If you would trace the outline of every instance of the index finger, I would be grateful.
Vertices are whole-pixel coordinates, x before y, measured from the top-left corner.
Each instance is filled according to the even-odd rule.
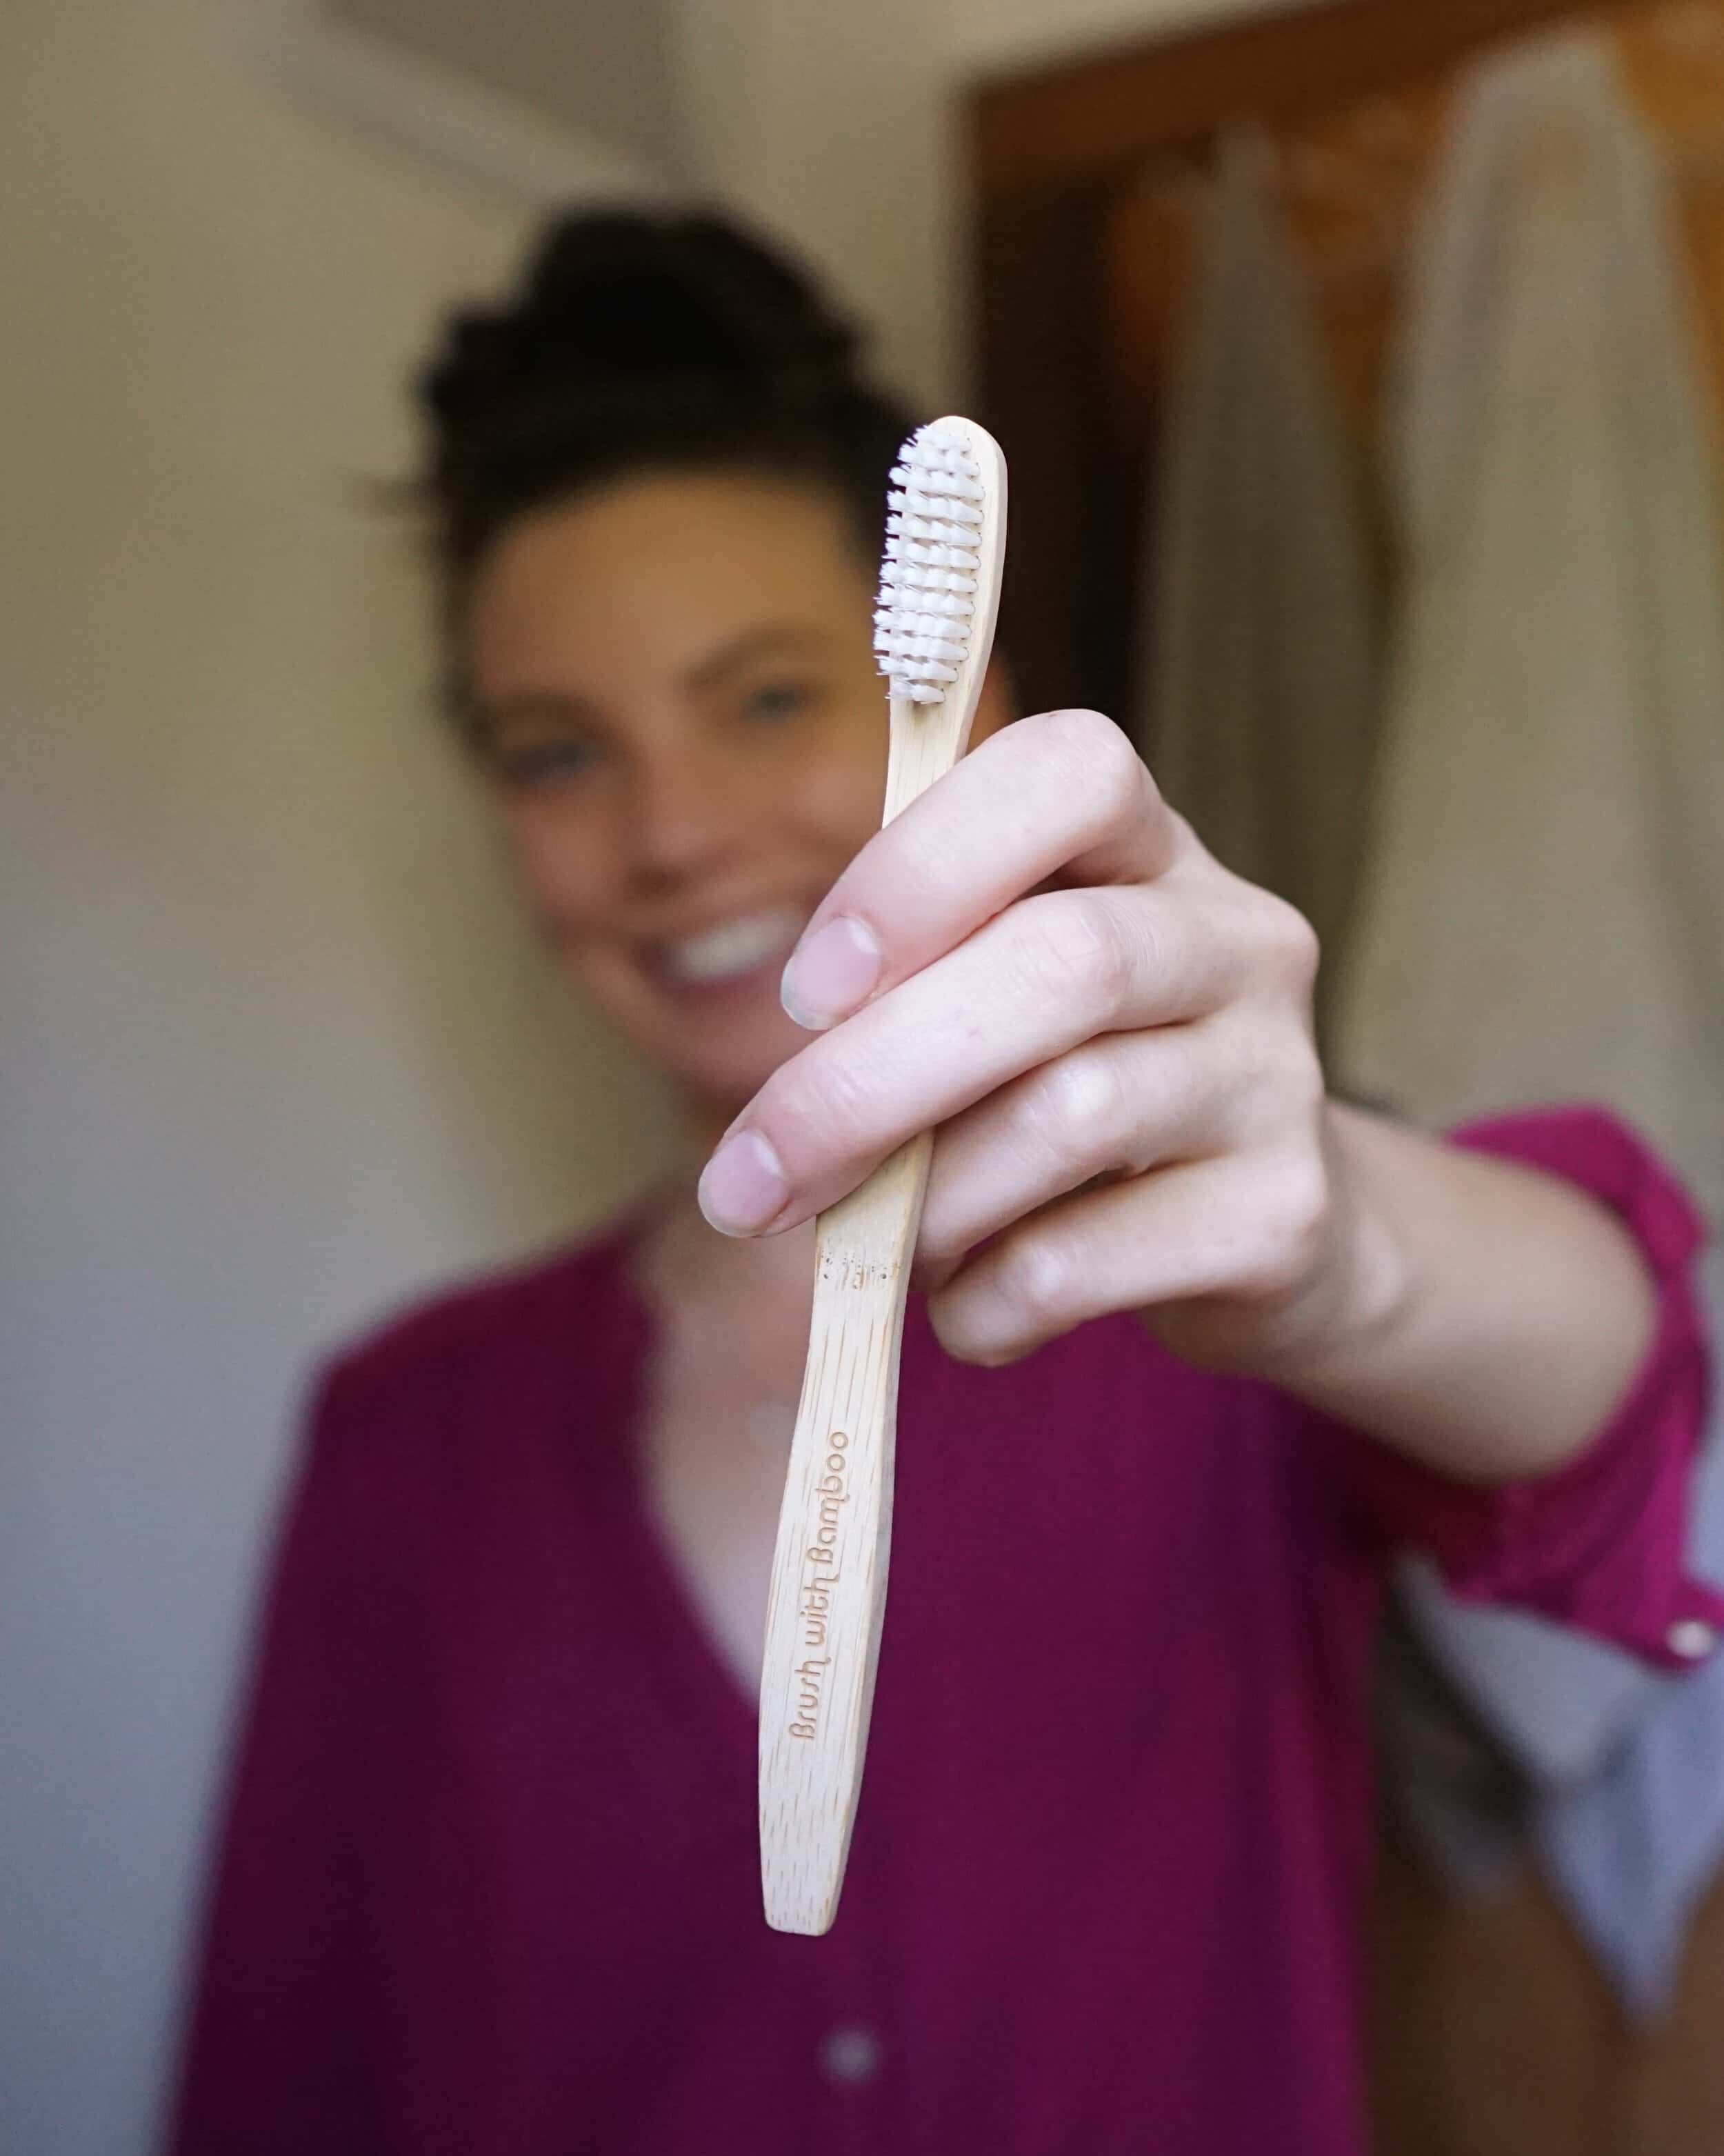
[[[987,740],[866,844],[818,908],[784,971],[783,1000],[789,1014],[811,1029],[824,1029],[942,956],[1014,901],[1063,871],[1093,885],[1153,880],[1173,864],[1183,829],[1121,729],[1099,713],[1074,709],[1021,720]]]

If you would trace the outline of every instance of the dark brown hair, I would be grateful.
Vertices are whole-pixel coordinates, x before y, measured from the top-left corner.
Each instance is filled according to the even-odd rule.
[[[515,518],[644,471],[739,469],[791,476],[829,488],[850,511],[860,545],[877,553],[883,523],[886,476],[912,417],[858,368],[859,336],[806,275],[767,246],[710,215],[609,212],[564,216],[546,231],[515,292],[500,304],[455,314],[418,385],[430,434],[423,480],[452,609],[488,546]]]

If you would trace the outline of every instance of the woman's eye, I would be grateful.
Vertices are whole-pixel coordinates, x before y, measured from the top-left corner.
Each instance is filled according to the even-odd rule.
[[[502,782],[513,789],[531,790],[560,784],[587,774],[601,759],[598,744],[578,738],[565,737],[521,744],[500,744],[493,752],[493,766]]]
[[[750,717],[770,724],[793,718],[808,709],[815,700],[813,691],[805,684],[785,681],[764,684],[750,692],[746,700],[745,710]]]

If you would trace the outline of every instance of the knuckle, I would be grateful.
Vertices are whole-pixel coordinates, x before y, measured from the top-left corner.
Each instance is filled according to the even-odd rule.
[[[1301,1128],[1315,1124],[1326,1101],[1326,1080],[1315,1043],[1307,1030],[1287,1028],[1275,1062],[1277,1096],[1288,1116]]]
[[[1095,710],[1077,708],[1046,714],[1041,722],[1049,748],[1066,777],[1105,814],[1111,816],[1135,808],[1145,799],[1149,774],[1127,736],[1115,721]]]
[[[1065,1169],[1085,1173],[1111,1157],[1116,1147],[1123,1103],[1123,1087],[1115,1057],[1102,1050],[1080,1050],[1044,1067],[1028,1081],[1024,1111],[1040,1146]]]
[[[1267,902],[1262,908],[1262,937],[1266,957],[1277,976],[1301,992],[1307,992],[1316,981],[1321,957],[1320,940],[1312,925],[1294,906],[1270,894],[1263,894]]]
[[[1024,907],[1024,911],[1034,920],[1040,941],[1034,957],[1047,988],[1054,996],[1069,997],[1075,990],[1085,1007],[1100,1017],[1110,1014],[1126,1000],[1137,970],[1137,952],[1116,911],[1090,892],[1054,893]]]
[[[1098,802],[1114,815],[1122,819],[1142,809],[1148,795],[1148,772],[1122,731],[1108,722],[1095,739],[1089,767],[1090,779]]]
[[[1249,997],[1216,1020],[1213,1034],[1225,1073],[1222,1084],[1241,1122],[1241,1129],[1267,1141],[1279,1133],[1291,1133],[1302,1141],[1315,1138],[1327,1099],[1327,1081],[1308,1015],[1280,995]]]
[[[1314,1152],[1290,1155],[1276,1164],[1268,1187],[1259,1194],[1255,1232],[1249,1238],[1240,1287],[1248,1295],[1268,1298],[1290,1293],[1310,1279],[1320,1260],[1331,1217],[1331,1196],[1327,1174],[1320,1156]]]
[[[1022,1236],[1001,1255],[996,1278],[996,1292],[1023,1332],[1034,1333],[1056,1328],[1061,1324],[1072,1298],[1074,1271],[1065,1251],[1048,1235]]]
[[[1280,1171],[1278,1208],[1283,1238],[1306,1255],[1320,1241],[1329,1224],[1332,1200],[1327,1169],[1317,1151],[1301,1149]]]
[[[1330,1097],[1327,1076],[1315,1044],[1308,1039],[1304,1041],[1296,1073],[1292,1081],[1292,1102],[1301,1126],[1311,1134],[1313,1142],[1320,1142],[1326,1124]]]
[[[1311,1032],[1277,999],[1273,1004],[1256,1003],[1224,1015],[1213,1027],[1209,1043],[1218,1095],[1238,1141],[1254,1146],[1316,1140],[1327,1096],[1325,1075]]]
[[[1085,707],[1065,707],[1044,712],[1034,722],[1044,740],[1057,748],[1067,750],[1075,758],[1087,761],[1098,739],[1106,736],[1118,736],[1121,732],[1113,721],[1098,711]]]

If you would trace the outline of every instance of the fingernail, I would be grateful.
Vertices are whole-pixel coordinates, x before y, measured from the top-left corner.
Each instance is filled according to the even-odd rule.
[[[876,986],[882,968],[882,949],[873,933],[862,921],[842,914],[824,923],[797,947],[786,967],[781,986],[781,998],[788,1014],[805,1029],[818,1030],[829,1028],[858,1008]]]
[[[750,1235],[766,1227],[783,1208],[788,1195],[788,1184],[774,1148],[757,1132],[745,1131],[726,1137],[708,1163],[699,1183],[698,1199],[705,1218],[718,1231],[731,1236]]]

